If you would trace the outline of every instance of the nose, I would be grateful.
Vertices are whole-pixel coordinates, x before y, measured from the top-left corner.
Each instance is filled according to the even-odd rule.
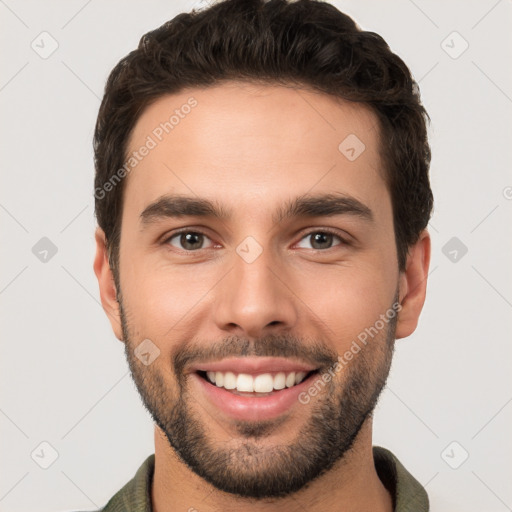
[[[294,300],[294,296],[286,282],[286,277],[277,264],[264,250],[257,259],[249,263],[235,253],[233,257],[233,266],[231,270],[216,288],[216,294],[214,302],[214,318],[218,328],[230,334],[254,338],[291,330],[296,324],[298,317],[297,305]]]

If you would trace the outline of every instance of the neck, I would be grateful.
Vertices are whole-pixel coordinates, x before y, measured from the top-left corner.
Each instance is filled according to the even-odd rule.
[[[217,512],[221,510],[227,512],[243,510],[247,512],[291,512],[297,510],[297,503],[310,512],[336,512],[340,510],[347,512],[359,512],[365,510],[376,512],[393,512],[392,498],[380,480],[375,469],[372,448],[372,426],[370,417],[363,426],[356,439],[353,446],[335,466],[294,494],[283,498],[258,500],[241,498],[218,490],[193,472],[183,463],[169,444],[166,437],[159,427],[155,425],[155,468],[152,487],[153,512],[170,512],[176,510],[195,512]]]

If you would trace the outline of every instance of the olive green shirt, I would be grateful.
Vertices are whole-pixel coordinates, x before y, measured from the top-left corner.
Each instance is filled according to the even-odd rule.
[[[373,450],[375,466],[379,477],[392,496],[394,505],[394,512],[429,512],[428,496],[425,490],[417,480],[413,477],[390,451],[382,447],[374,446]],[[154,469],[155,456],[153,453],[145,460],[136,473],[133,479],[117,492],[99,512],[152,512],[151,499],[151,488]]]

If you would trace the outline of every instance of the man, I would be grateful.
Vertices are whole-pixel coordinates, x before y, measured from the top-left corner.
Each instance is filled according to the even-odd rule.
[[[226,0],[200,12],[184,13],[142,37],[138,48],[119,62],[108,79],[95,130],[97,250],[94,266],[103,305],[117,338],[125,344],[127,361],[143,402],[155,422],[155,449],[130,481],[104,506],[104,512],[227,511],[428,511],[427,493],[390,451],[372,445],[372,413],[389,372],[395,340],[414,332],[424,302],[431,243],[426,229],[433,205],[428,176],[430,153],[426,132],[426,116],[409,70],[377,34],[361,31],[352,20],[329,4],[308,0]]]

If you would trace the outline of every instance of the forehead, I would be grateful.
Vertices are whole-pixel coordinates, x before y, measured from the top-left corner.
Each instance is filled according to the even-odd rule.
[[[379,132],[377,118],[369,108],[361,104],[345,102],[328,95],[303,89],[273,85],[260,85],[236,82],[228,82],[208,88],[193,88],[159,98],[144,110],[133,130],[128,146],[127,162],[135,164],[126,175],[125,206],[130,206],[141,212],[146,204],[163,194],[174,193],[216,198],[220,194],[232,202],[248,207],[264,200],[280,199],[284,195],[291,197],[314,191],[342,192],[370,202],[377,200],[386,189],[379,149]]]

